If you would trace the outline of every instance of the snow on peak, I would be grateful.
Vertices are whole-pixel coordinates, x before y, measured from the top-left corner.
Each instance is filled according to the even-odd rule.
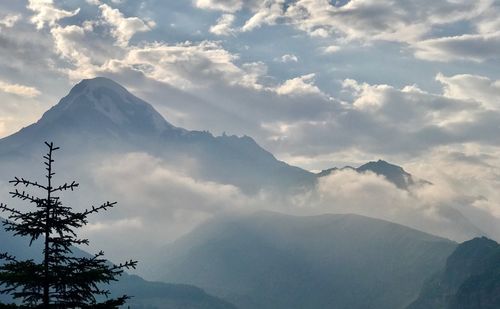
[[[110,79],[102,77],[95,77],[97,78],[83,80],[72,88],[69,94],[65,97],[45,115],[46,120],[78,115],[82,117],[93,115],[98,115],[103,116],[108,120],[120,127],[140,126],[149,128],[159,132],[173,128],[150,104],[136,97],[126,90],[124,87]]]

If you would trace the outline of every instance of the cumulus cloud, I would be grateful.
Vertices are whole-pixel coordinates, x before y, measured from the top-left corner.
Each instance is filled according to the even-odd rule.
[[[294,62],[298,62],[299,60],[297,56],[293,54],[285,54],[279,58],[279,61],[285,63]]]
[[[140,72],[149,78],[180,88],[205,88],[216,82],[255,88],[261,88],[258,79],[265,70],[262,63],[244,63],[236,66],[237,55],[231,53],[224,48],[221,43],[216,41],[186,42],[174,44],[168,44],[164,42],[143,43],[138,45],[130,45],[129,41],[134,34],[151,29],[152,24],[135,17],[124,17],[120,11],[102,3],[99,7],[101,11],[104,23],[97,21],[85,21],[81,25],[55,26],[51,29],[56,51],[64,59],[71,64],[62,70],[73,80],[107,74],[115,74],[129,72]],[[116,44],[110,45],[97,30],[103,31],[102,26],[109,26],[109,32],[116,40]],[[223,31],[220,27],[217,31]]]
[[[214,34],[217,35],[223,35],[225,36],[230,35],[235,33],[235,29],[232,28],[232,25],[235,20],[235,16],[231,14],[224,14],[218,19],[216,24],[210,27],[209,31]]]
[[[272,25],[276,23],[279,19],[283,17],[285,0],[278,0],[276,1],[264,1],[258,6],[253,6],[254,15],[245,22],[241,29],[244,32],[253,30],[259,28],[263,25]]]
[[[218,81],[223,81],[229,84],[246,86],[256,88],[260,87],[256,79],[255,73],[260,72],[255,65],[248,64],[240,67],[235,64],[237,56],[225,50],[219,42],[209,41],[203,41],[198,43],[188,42],[171,45],[164,43],[155,43],[129,48],[126,55],[123,59],[116,59],[109,62],[110,71],[125,68],[131,68],[142,71],[147,77],[181,88],[205,88]]]
[[[398,88],[384,84],[370,84],[348,79],[343,80],[342,100],[320,89],[315,80],[318,74],[313,73],[282,80],[269,75],[266,64],[260,61],[243,62],[239,53],[229,51],[222,42],[210,41],[188,41],[181,43],[152,42],[130,43],[130,38],[139,31],[146,31],[149,26],[143,19],[125,16],[119,11],[101,3],[98,9],[102,15],[102,19],[85,21],[70,25],[54,24],[50,31],[57,54],[67,63],[57,69],[65,73],[73,80],[101,75],[114,76],[139,76],[186,91],[185,100],[192,102],[188,104],[162,103],[171,115],[180,115],[184,120],[191,119],[198,129],[213,128],[209,125],[220,121],[209,120],[208,108],[219,116],[224,115],[226,127],[214,126],[223,130],[251,134],[272,150],[289,156],[316,155],[340,151],[344,147],[378,153],[398,153],[415,154],[436,146],[471,141],[483,143],[494,143],[491,134],[481,134],[482,129],[495,129],[496,113],[487,113],[485,107],[491,108],[496,96],[494,86],[484,85],[493,92],[486,99],[486,89],[477,90],[485,94],[479,99],[474,101],[459,96],[456,90],[443,95],[422,90],[414,85]],[[347,5],[339,7],[334,10],[369,10],[373,4],[356,1]],[[255,10],[263,6],[271,7],[279,2],[254,3],[249,2],[241,4],[250,10]],[[479,15],[478,11],[463,13],[456,9],[457,16],[449,16],[448,21]],[[318,8],[304,2],[298,2],[286,10],[296,10],[301,5],[322,14]],[[386,133],[394,137],[383,148],[378,142]],[[286,54],[277,58],[284,61],[295,61],[298,55]],[[324,52],[337,51],[337,45],[331,45]],[[105,40],[107,34],[113,36],[116,44]]]
[[[215,10],[219,10],[229,12],[234,12],[240,10],[243,6],[243,0],[195,0],[195,5],[199,8],[204,9]]]
[[[340,151],[347,149],[378,154],[396,154],[417,155],[439,146],[473,142],[483,145],[498,145],[498,140],[492,132],[497,131],[500,114],[496,111],[489,110],[479,97],[474,100],[452,97],[440,94],[429,93],[413,85],[397,88],[390,85],[361,83],[348,79],[343,81],[343,92],[346,100],[342,102],[325,98],[327,108],[313,119],[305,119],[284,120],[265,123],[263,128],[267,130],[275,149],[287,149],[286,153],[297,156],[306,155],[312,156]],[[292,89],[303,92],[310,87],[299,78],[285,83],[280,93],[293,93]],[[480,91],[496,92],[496,86],[493,86]]]
[[[333,37],[344,41],[368,43],[375,41],[387,41],[404,43],[411,46],[418,58],[427,60],[440,61],[466,60],[479,61],[497,58],[498,38],[497,16],[500,8],[491,1],[485,0],[472,2],[468,1],[426,1],[417,5],[411,1],[397,1],[391,0],[383,1],[353,0],[342,3],[320,0],[295,1],[290,3],[282,0],[264,1],[258,4],[251,1],[212,1],[202,1],[198,7],[233,12],[247,10],[252,13],[241,28],[243,32],[255,30],[264,25],[273,25],[277,23],[283,23],[305,32],[314,37]],[[454,36],[439,34],[443,27],[455,28],[461,34]],[[474,30],[468,33],[463,33],[460,27],[461,23],[470,23]]]
[[[0,18],[0,26],[6,27],[9,28],[13,27],[15,24],[15,23],[19,21],[21,17],[19,14],[8,14]]]
[[[82,44],[85,40],[85,29],[82,27],[74,25],[63,27],[58,27],[54,28],[51,32],[54,38],[55,48],[63,57],[72,61],[80,67],[83,67],[85,64],[90,62],[90,59],[82,49],[84,44]]]
[[[28,9],[33,10],[34,14],[31,18],[32,23],[35,24],[37,29],[42,29],[46,24],[50,26],[55,26],[56,22],[64,18],[74,16],[79,13],[79,8],[73,11],[69,11],[58,8],[54,6],[53,0],[29,0]]]
[[[113,27],[112,34],[116,39],[118,44],[123,46],[127,46],[129,41],[136,33],[140,32],[149,31],[155,24],[152,22],[147,23],[137,17],[125,17],[118,9],[114,9],[104,3],[98,7],[102,10],[101,11],[103,19]]]
[[[262,88],[258,80],[260,76],[266,69],[262,62],[255,62],[236,64],[239,56],[230,52],[223,47],[221,42],[204,40],[197,42],[186,41],[181,43],[168,43],[159,41],[130,44],[130,39],[139,32],[145,32],[150,30],[155,26],[154,22],[141,19],[137,17],[125,17],[122,12],[105,4],[100,4],[98,8],[101,14],[101,19],[93,20],[86,20],[78,24],[60,25],[56,23],[57,19],[50,23],[50,31],[54,45],[54,50],[66,63],[59,66],[57,70],[66,74],[73,81],[98,75],[115,74],[134,74],[138,72],[153,80],[162,82],[182,89],[189,88],[205,88],[214,83],[223,83],[253,88]],[[228,29],[217,27],[212,30],[220,34]],[[52,2],[44,4],[56,10]],[[230,21],[230,15],[224,15],[222,19]],[[114,42],[110,42],[107,34],[114,38]]]
[[[276,92],[281,95],[311,95],[309,94],[317,95],[321,95],[323,94],[319,88],[314,84],[315,73],[305,75],[287,80],[282,84],[276,88]]]
[[[492,80],[486,77],[477,75],[465,74],[456,75],[447,77],[442,74],[438,74],[435,79],[443,85],[444,95],[451,98],[466,100],[472,100],[481,102],[486,108],[500,110],[500,80]]]
[[[163,84],[182,90],[182,104],[161,99],[152,102],[163,108],[169,119],[180,119],[190,127],[233,132],[255,136],[266,148],[288,157],[332,154],[347,149],[379,154],[393,153],[415,155],[437,146],[468,142],[474,142],[489,145],[497,143],[491,131],[496,131],[499,114],[487,112],[497,98],[494,81],[490,84],[467,84],[477,90],[476,100],[466,99],[464,93],[475,93],[463,84],[456,86],[463,89],[461,96],[456,89],[443,94],[426,91],[414,85],[396,87],[382,83],[370,84],[350,79],[343,80],[340,96],[323,91],[316,80],[321,74],[311,73],[282,80],[269,74],[267,66],[263,61],[244,62],[249,58],[229,49],[221,42],[204,40],[175,43],[145,41],[136,43],[129,41],[138,29],[149,27],[144,19],[129,17],[107,5],[101,5],[96,9],[103,14],[102,19],[80,21],[70,25],[60,25],[56,22],[50,30],[55,50],[65,65],[58,64],[57,72],[66,74],[73,80],[101,75],[121,78],[125,81],[150,81],[149,85],[156,83],[156,92]],[[295,61],[295,52],[282,57],[286,61]],[[251,10],[261,5],[250,2],[244,5]],[[383,144],[384,136],[393,137]],[[358,3],[361,8],[370,5]],[[134,86],[135,82],[130,82],[127,86]],[[108,34],[114,38],[110,43]],[[438,78],[439,83],[443,83],[443,78]]]

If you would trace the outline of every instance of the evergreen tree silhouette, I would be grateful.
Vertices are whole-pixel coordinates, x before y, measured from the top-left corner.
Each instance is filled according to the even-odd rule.
[[[86,225],[88,216],[113,207],[117,202],[107,202],[97,207],[93,206],[81,212],[76,212],[70,207],[64,206],[57,194],[66,191],[72,191],[80,185],[74,181],[60,185],[53,185],[54,170],[53,165],[54,161],[53,156],[55,151],[59,149],[52,143],[45,142],[49,152],[43,157],[46,168],[46,184],[17,177],[10,182],[15,187],[10,196],[30,203],[36,209],[25,213],[0,203],[0,211],[8,213],[8,219],[3,222],[5,229],[12,232],[16,236],[29,237],[31,246],[35,240],[42,238],[44,242],[42,263],[31,260],[19,260],[8,253],[1,253],[0,257],[4,262],[0,267],[0,293],[9,294],[22,303],[21,308],[116,308],[124,304],[130,296],[124,295],[114,299],[109,299],[110,292],[104,287],[123,273],[124,269],[135,268],[137,262],[132,260],[115,265],[104,259],[102,251],[92,256],[76,256],[73,252],[75,246],[88,245],[89,240],[78,238],[76,230]],[[21,188],[32,188],[42,192],[44,196],[40,197],[26,192]]]

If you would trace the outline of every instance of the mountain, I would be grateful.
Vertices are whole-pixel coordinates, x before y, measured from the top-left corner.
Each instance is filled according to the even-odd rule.
[[[118,282],[111,285],[110,292],[114,295],[122,295],[126,293],[133,296],[127,303],[130,308],[139,309],[177,309],[181,308],[190,309],[236,309],[235,306],[221,299],[208,294],[201,289],[191,285],[179,284],[172,284],[168,283],[147,281],[136,275],[131,275],[125,274],[120,278]]]
[[[146,309],[176,309],[180,308],[193,309],[235,309],[236,307],[221,299],[210,295],[206,293],[201,289],[191,285],[173,284],[169,284],[161,282],[153,282],[147,281],[138,276],[124,273],[117,282],[111,284],[109,287],[112,297],[120,296],[124,294],[134,296],[126,303],[133,308]],[[35,241],[31,247],[29,245],[29,240],[18,237],[14,237],[9,233],[0,228],[0,252],[7,252],[15,256],[19,259],[29,259],[40,260],[43,248],[41,241]],[[0,302],[7,303],[13,302],[9,295],[0,294]],[[87,256],[90,254],[76,248],[72,251],[77,255],[82,256]]]
[[[6,138],[0,139],[0,159],[6,157],[24,161],[26,155],[42,153],[43,142],[47,140],[55,141],[65,150],[74,153],[97,151],[145,151],[173,160],[187,155],[196,160],[200,168],[197,172],[200,178],[236,185],[245,191],[252,193],[264,188],[277,188],[281,189],[311,187],[315,183],[317,178],[330,174],[336,168],[325,170],[316,175],[278,160],[270,153],[259,146],[252,138],[223,135],[217,137],[205,131],[192,131],[176,127],[171,124],[148,103],[136,97],[119,84],[107,78],[98,77],[83,80],[72,88],[69,93],[50,109],[35,123]],[[367,163],[355,169],[359,172],[371,171],[386,178],[400,188],[406,188],[414,183],[413,177],[399,166],[381,160]]]
[[[407,173],[404,169],[399,166],[394,165],[382,160],[378,160],[377,162],[369,162],[361,166],[356,169],[357,171],[362,173],[366,171],[371,171],[378,175],[381,175],[387,178],[390,182],[394,183],[397,187],[406,189],[409,186],[414,184],[414,182],[411,174]]]
[[[473,239],[460,244],[448,258],[445,266],[426,282],[417,300],[410,305],[407,309],[489,309],[500,308],[500,245],[492,240],[483,237]]]
[[[403,308],[416,298],[424,280],[443,266],[446,258],[457,247],[454,242],[389,222],[356,215],[329,215],[298,217],[268,212],[260,212],[252,215],[234,216],[213,220],[201,226],[155,255],[157,259],[148,265],[158,265],[150,270],[150,278],[193,284],[201,287],[210,293],[228,300],[241,308],[374,308]]]
[[[383,160],[376,161],[371,161],[356,168],[349,166],[344,167],[339,170],[347,169],[352,169],[359,173],[363,173],[369,171],[381,176],[385,177],[388,181],[392,183],[401,189],[408,189],[408,187],[417,183],[424,183],[431,184],[426,181],[415,181],[410,173],[406,172],[402,167],[389,163]],[[332,168],[321,171],[316,175],[319,177],[323,177],[329,175],[333,172],[340,169],[338,168]]]
[[[110,79],[100,77],[84,80],[72,88],[68,95],[44,114],[40,120],[12,135],[0,140],[0,159],[20,162],[24,164],[26,157],[43,153],[43,141],[54,141],[68,153],[75,155],[84,153],[89,154],[95,152],[144,151],[172,161],[189,158],[197,162],[197,178],[238,186],[245,192],[256,192],[263,188],[286,189],[313,185],[316,178],[314,174],[278,160],[270,153],[262,148],[251,138],[247,136],[240,137],[223,135],[216,137],[205,131],[191,131],[176,127],[167,122],[151,105],[133,95],[124,88]]]
[[[234,186],[250,197],[270,196],[281,202],[305,193],[316,199],[314,187],[322,176],[328,174],[331,170],[318,175],[278,160],[272,154],[261,147],[249,136],[214,136],[206,131],[193,131],[176,127],[163,118],[151,105],[135,96],[112,80],[99,77],[82,81],[72,88],[69,93],[50,109],[35,123],[10,136],[0,139],[0,175],[6,175],[0,182],[15,176],[22,175],[39,168],[40,155],[45,152],[43,141],[53,141],[64,150],[64,154],[58,161],[58,175],[62,178],[76,178],[85,184],[86,195],[105,196],[102,183],[97,184],[95,172],[105,164],[113,168],[110,158],[126,158],[129,153],[146,153],[150,158],[158,159],[167,167],[198,182],[211,182]],[[392,217],[380,210],[379,217],[396,221],[408,225],[408,221],[430,223],[412,226],[423,229],[433,224],[439,228],[428,230],[460,241],[485,234],[454,208],[440,207],[437,211],[440,217],[444,217],[445,224],[430,218],[420,210],[413,210],[401,204],[403,215]],[[383,176],[400,188],[406,188],[417,181],[400,167],[380,160],[376,162],[370,162],[356,169],[358,172],[371,171]],[[83,206],[76,203],[75,207]],[[0,192],[1,199],[4,192]]]

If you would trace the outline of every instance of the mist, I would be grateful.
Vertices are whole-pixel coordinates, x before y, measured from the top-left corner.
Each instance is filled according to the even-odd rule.
[[[435,177],[425,179],[433,183],[417,183],[406,190],[399,188],[384,177],[371,172],[359,173],[351,169],[338,170],[327,176],[321,177],[313,187],[303,188],[292,194],[277,189],[265,188],[251,194],[234,185],[199,179],[199,164],[195,158],[164,159],[145,152],[113,153],[88,155],[88,159],[67,157],[61,152],[61,164],[65,169],[58,174],[57,179],[78,179],[81,184],[77,191],[63,196],[74,208],[81,209],[109,200],[118,201],[117,207],[92,219],[83,231],[83,235],[91,240],[90,250],[95,251],[105,247],[107,256],[112,260],[119,260],[124,256],[130,256],[140,260],[189,232],[205,221],[215,217],[238,213],[242,214],[265,210],[297,215],[342,214],[357,214],[387,220],[457,241],[464,241],[482,233],[499,240],[500,233],[493,228],[499,220],[485,204],[498,202],[498,195],[477,196],[478,189],[486,192],[488,188],[470,187],[470,191],[463,189],[468,185],[459,179],[435,172],[424,175]],[[34,174],[36,168],[17,169],[16,175],[27,177]],[[8,191],[8,185],[3,181],[0,185],[3,201]],[[494,169],[487,176],[496,181]],[[70,170],[72,160],[77,160],[78,164]],[[490,217],[489,224],[485,224],[484,217]]]

